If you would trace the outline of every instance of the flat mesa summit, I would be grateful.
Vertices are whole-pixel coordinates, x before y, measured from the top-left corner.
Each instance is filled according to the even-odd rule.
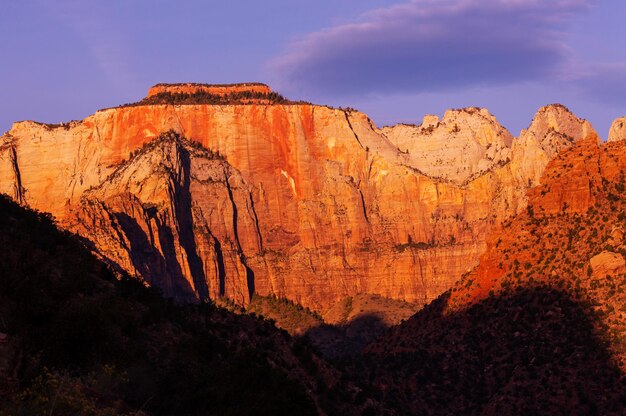
[[[448,111],[441,120],[429,116],[421,126],[399,125],[380,129],[362,112],[290,101],[260,83],[228,85],[160,84],[151,88],[148,97],[136,103],[99,111],[81,121],[51,126],[31,121],[18,122],[0,138],[0,191],[31,207],[54,214],[60,225],[91,241],[96,252],[112,266],[142,278],[179,300],[226,298],[246,305],[254,294],[281,296],[322,312],[343,298],[368,293],[422,304],[436,298],[476,264],[485,247],[485,235],[495,226],[526,207],[526,189],[538,184],[545,166],[556,153],[595,133],[591,125],[558,104],[540,108],[529,127],[516,139],[485,109],[472,108]]]
[[[162,94],[192,94],[203,93],[220,96],[225,96],[237,93],[248,93],[269,94],[271,91],[269,86],[264,84],[258,83],[219,84],[178,83],[172,84],[163,83],[155,85],[149,89],[147,97],[148,98]]]

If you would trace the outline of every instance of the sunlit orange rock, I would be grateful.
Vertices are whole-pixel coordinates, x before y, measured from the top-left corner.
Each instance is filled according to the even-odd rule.
[[[590,265],[595,276],[602,278],[611,275],[623,274],[626,270],[626,262],[621,254],[607,251],[604,251],[590,259]]]
[[[594,133],[578,142],[575,146],[560,154],[549,163],[541,179],[541,185],[528,191],[528,205],[526,211],[512,222],[508,222],[494,229],[487,240],[487,251],[481,256],[479,265],[459,283],[459,287],[452,292],[450,303],[454,308],[486,297],[490,292],[502,290],[504,276],[511,273],[511,263],[515,262],[515,269],[527,264],[528,269],[551,252],[564,249],[580,263],[575,270],[576,274],[585,274],[586,270],[581,270],[583,263],[589,261],[590,273],[604,277],[610,273],[624,273],[623,258],[617,253],[604,251],[598,254],[599,249],[587,247],[588,242],[598,238],[603,239],[602,248],[607,246],[614,250],[623,247],[623,233],[617,222],[611,219],[617,214],[611,204],[621,201],[626,168],[626,147],[624,143],[602,144]],[[580,220],[579,231],[565,238],[556,236],[551,228],[558,218],[564,221],[573,216]],[[601,234],[590,232],[595,227],[604,228],[607,224],[611,226]],[[526,240],[541,242],[542,246],[523,244]],[[576,253],[572,246],[576,240],[580,246],[581,253]],[[540,239],[537,229],[549,237]],[[538,275],[543,278],[550,275],[544,270]]]
[[[544,130],[535,129],[536,152],[516,151],[516,141],[497,122],[485,109],[449,113],[442,124],[454,129],[448,140],[462,139],[481,148],[471,163],[458,158],[458,148],[450,153],[441,172],[473,172],[468,176],[429,175],[416,167],[417,145],[407,152],[398,145],[408,141],[396,132],[392,139],[363,113],[314,105],[286,103],[282,104],[210,105],[142,105],[105,109],[81,121],[56,126],[29,122],[16,123],[0,142],[0,190],[37,209],[53,213],[62,225],[92,241],[97,250],[112,263],[160,287],[168,295],[186,299],[223,296],[245,305],[252,293],[281,295],[317,310],[327,309],[340,299],[365,292],[415,302],[427,302],[449,288],[464,273],[474,267],[485,247],[485,236],[498,222],[525,208],[526,189],[546,164],[531,159],[537,154],[552,154],[552,140],[540,137]],[[225,159],[202,156],[188,144],[162,144],[147,151],[140,148],[166,130],[174,130]],[[559,149],[570,144],[589,128],[571,114],[562,114],[576,128],[563,131],[556,121],[545,137],[558,133],[573,138],[559,143]]]
[[[626,273],[624,226],[626,207],[626,141],[600,143],[596,135],[592,134],[587,138],[579,141],[572,147],[561,151],[547,166],[538,186],[529,191],[527,209],[493,229],[487,240],[487,250],[480,258],[480,264],[456,283],[450,291],[444,309],[449,314],[464,310],[491,296],[498,300],[502,295],[537,289],[558,291],[578,304],[583,305],[593,319],[596,333],[604,337],[616,363],[622,370],[626,369],[626,352],[621,335],[626,332],[626,317],[623,313],[623,307],[626,303],[626,293],[623,289]]]

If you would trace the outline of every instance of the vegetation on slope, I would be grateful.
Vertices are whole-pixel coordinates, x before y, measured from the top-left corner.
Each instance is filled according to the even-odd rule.
[[[136,102],[123,104],[117,107],[130,107],[167,104],[170,105],[234,105],[257,104],[263,105],[290,104],[295,104],[306,103],[299,101],[291,101],[280,94],[272,91],[267,93],[256,91],[241,91],[224,94],[214,94],[201,90],[192,93],[180,92],[160,92]]]
[[[193,93],[182,93],[162,92],[146,98],[136,104],[139,105],[171,104],[176,105],[199,104],[224,105],[229,104],[263,103],[264,104],[281,104],[290,102],[285,97],[275,92],[271,92],[267,93],[254,91],[242,91],[225,94],[212,94],[206,91],[199,90]]]
[[[287,299],[273,296],[263,296],[255,295],[245,311],[271,320],[280,328],[285,330],[295,337],[303,337],[318,351],[326,358],[334,359],[357,355],[367,345],[383,333],[390,327],[397,324],[413,315],[420,307],[419,305],[371,294],[360,294],[353,297],[348,297],[339,302],[322,316]]]
[[[622,415],[626,409],[626,380],[609,353],[603,340],[594,330],[595,317],[588,308],[572,299],[568,294],[545,286],[512,289],[498,295],[489,297],[461,311],[446,313],[448,292],[411,319],[371,345],[363,356],[352,362],[353,371],[379,391],[378,399],[402,413],[448,415],[559,415]]]
[[[626,241],[623,236],[626,229],[626,145],[622,143],[600,147],[583,143],[563,153],[549,165],[540,186],[531,191],[528,209],[513,220],[503,224],[502,229],[490,242],[488,251],[475,271],[462,279],[452,290],[452,308],[458,308],[472,300],[522,286],[541,284],[564,292],[591,310],[596,317],[595,328],[608,343],[622,369],[626,371],[626,268],[594,272],[590,259],[605,252],[623,261],[626,254]]]
[[[245,310],[248,313],[261,316],[274,321],[277,327],[285,330],[292,335],[301,335],[312,328],[318,327],[323,324],[322,318],[316,313],[302,306],[287,299],[274,296],[262,296],[255,294],[250,303]]]

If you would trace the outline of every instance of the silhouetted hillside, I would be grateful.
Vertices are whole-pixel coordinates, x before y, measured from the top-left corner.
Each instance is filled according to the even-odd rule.
[[[444,295],[404,324],[395,328],[368,348],[366,353],[353,362],[354,370],[380,392],[380,400],[404,413],[443,415],[622,415],[626,409],[626,380],[607,350],[605,342],[594,329],[595,316],[588,307],[573,300],[565,293],[543,286],[522,288],[487,298],[457,313],[445,313],[449,295]]]
[[[293,340],[283,331],[277,330],[271,323],[248,316],[238,316],[209,304],[177,306],[134,279],[123,277],[119,281],[69,233],[58,231],[50,217],[23,209],[2,195],[0,199],[0,318],[0,381],[0,415],[147,414],[162,415],[211,414],[228,415],[257,414],[356,414],[358,410],[350,403],[357,390],[348,391],[340,381],[338,373],[313,354],[305,344]]]

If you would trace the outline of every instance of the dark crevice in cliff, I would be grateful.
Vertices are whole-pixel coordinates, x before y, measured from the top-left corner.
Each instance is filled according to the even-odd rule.
[[[203,227],[204,233],[210,238],[213,243],[213,247],[215,254],[215,260],[217,264],[217,268],[218,290],[217,295],[221,297],[225,297],[226,287],[226,269],[224,259],[224,254],[222,249],[222,245],[218,238],[212,233],[207,223],[201,207],[198,206],[197,209],[199,213],[198,218],[204,223],[198,228]],[[209,294],[213,296],[213,293]]]
[[[207,299],[209,296],[208,288],[202,262],[197,252],[193,223],[192,203],[190,190],[190,166],[191,164],[189,152],[180,143],[176,143],[176,147],[181,163],[182,183],[176,182],[179,187],[174,195],[176,199],[174,206],[176,211],[175,214],[178,220],[180,245],[186,253],[190,271],[196,291],[201,299]]]
[[[17,154],[15,146],[11,146],[11,162],[13,169],[15,178],[14,191],[14,196],[15,200],[22,204],[25,202],[24,197],[24,188],[22,187],[21,176],[17,159]]]
[[[368,182],[370,180],[372,175],[372,171],[374,160],[374,158],[372,158],[369,163],[367,171],[367,178]]]
[[[371,130],[375,132],[376,131],[376,127],[375,126],[370,118],[371,117],[366,117],[366,120]]]
[[[349,119],[348,112],[344,110],[344,115],[347,123],[355,138],[357,142],[361,148],[364,148],[358,136],[354,130],[351,122]]]
[[[214,248],[216,256],[218,271],[219,296],[225,296],[225,274],[226,276],[223,254],[221,247],[221,244],[217,238],[213,237],[214,243]]]
[[[253,218],[255,222],[255,230],[256,230],[259,243],[259,251],[263,251],[263,241],[262,236],[260,231],[259,222],[258,216],[255,207],[252,192],[249,192],[250,206],[251,210],[253,214]]]
[[[255,280],[254,271],[247,265],[246,258],[241,245],[238,234],[238,209],[234,199],[232,189],[230,185],[228,172],[224,169],[225,184],[233,212],[233,229],[236,247],[238,251],[239,258],[246,271],[246,279],[249,298],[250,300],[255,292]]]
[[[242,257],[242,262],[246,269],[246,278],[248,291],[249,299],[253,299],[252,298],[255,293],[255,276],[254,272],[245,262],[243,258]]]
[[[424,266],[419,252],[415,253],[415,251],[412,251],[412,255],[417,258],[418,265],[419,269],[419,276],[421,284],[421,290],[423,293],[423,297],[422,301],[425,305],[428,301],[427,288],[424,276]]]
[[[111,222],[111,227],[121,246],[130,254],[132,254],[132,247],[129,247],[125,240],[124,235],[125,237],[126,233],[123,226],[120,222],[120,220],[116,214],[109,211],[107,207],[103,203],[98,203],[98,207],[102,212],[106,214]],[[150,241],[152,245],[154,244],[153,235],[150,236]],[[137,268],[133,263],[133,267],[135,267],[135,273],[137,273]],[[132,246],[132,241],[128,238],[129,244],[130,242]]]
[[[145,277],[151,284],[155,284],[152,278],[158,274],[157,269],[163,266],[165,261],[159,253],[153,249],[154,244],[151,238],[144,232],[135,219],[122,212],[117,212],[112,214],[116,224],[113,228],[117,235],[118,239],[129,254],[131,261],[136,272]],[[124,242],[126,239],[129,244],[129,248]]]
[[[366,205],[365,203],[364,196],[361,190],[359,188],[359,193],[362,205],[362,207],[364,218],[369,225],[369,219],[367,213]]]
[[[233,213],[232,217],[233,231],[236,245],[239,253],[241,254],[242,250],[238,234],[238,209],[234,200],[232,189],[229,182],[230,177],[226,169],[224,169],[225,184],[231,205]]]

